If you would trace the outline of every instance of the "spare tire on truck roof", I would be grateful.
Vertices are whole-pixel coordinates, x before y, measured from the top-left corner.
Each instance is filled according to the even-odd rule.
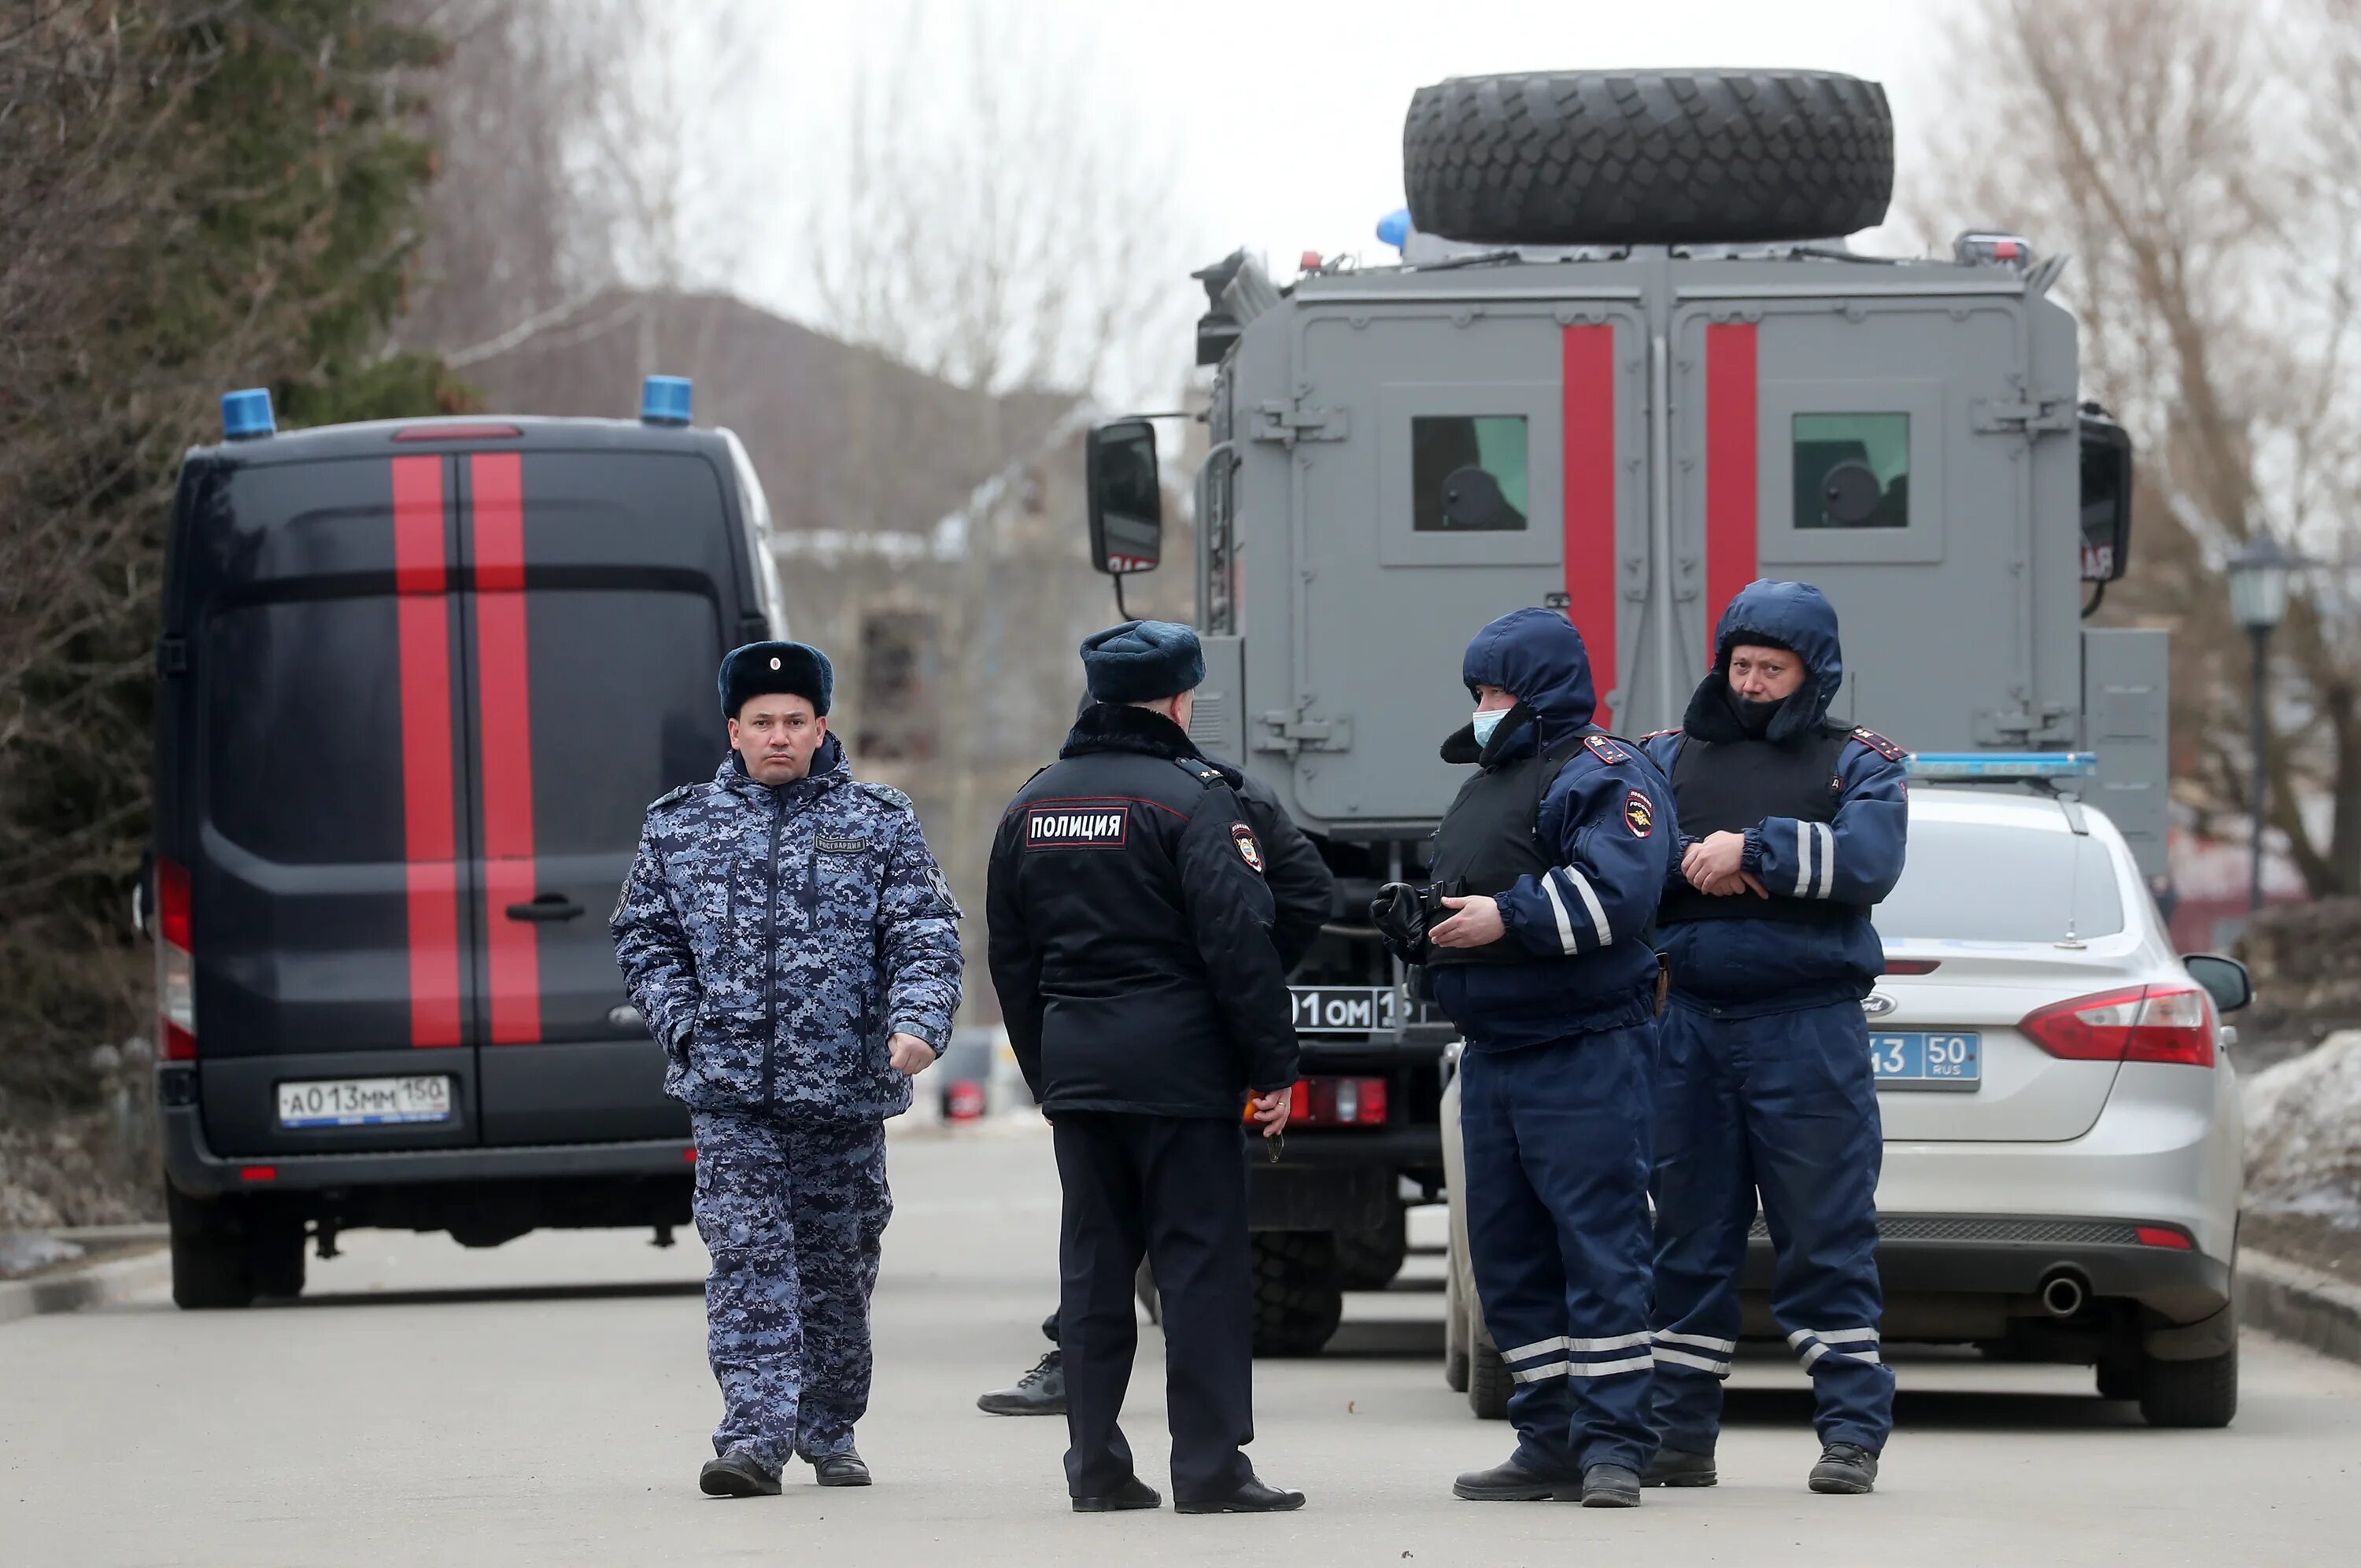
[[[1411,217],[1418,230],[1453,240],[1509,246],[1737,244],[1837,237],[1877,225],[1886,214],[1893,184],[1893,122],[1881,84],[1828,71],[1623,71],[1522,73],[1455,78],[1416,91],[1404,126],[1404,174]]]

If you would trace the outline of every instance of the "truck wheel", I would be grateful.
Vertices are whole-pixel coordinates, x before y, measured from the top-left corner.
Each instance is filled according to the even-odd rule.
[[[1455,240],[1508,246],[1737,244],[1842,236],[1882,222],[1891,199],[1894,161],[1892,118],[1880,84],[1824,71],[1628,71],[1524,73],[1455,78],[1416,91],[1404,126],[1404,174],[1411,216],[1418,230]]]
[[[1259,1356],[1291,1356],[1315,1354],[1334,1333],[1342,1316],[1342,1293],[1334,1235],[1317,1232],[1259,1232],[1253,1234],[1254,1300],[1253,1352]]]
[[[1493,1340],[1477,1310],[1471,1306],[1468,1321],[1470,1365],[1467,1396],[1471,1409],[1477,1419],[1489,1420],[1505,1420],[1508,1416],[1508,1399],[1515,1383]]]
[[[1453,1392],[1467,1392],[1470,1379],[1470,1359],[1466,1312],[1460,1300],[1460,1288],[1455,1272],[1446,1281],[1444,1366],[1444,1382]]]
[[[236,1200],[225,1198],[207,1201],[189,1197],[167,1184],[167,1208],[174,1302],[183,1310],[238,1309],[249,1306],[257,1293],[244,1226]]]
[[[1335,1238],[1341,1286],[1345,1290],[1380,1290],[1389,1286],[1401,1270],[1407,1255],[1406,1211],[1397,1203],[1389,1222],[1372,1230],[1339,1233]]]
[[[306,1281],[305,1234],[302,1220],[268,1219],[249,1218],[247,1249],[249,1272],[258,1296],[291,1299],[301,1296]]]
[[[2238,1402],[2237,1353],[2235,1346],[2221,1356],[2191,1361],[2164,1361],[2143,1355],[2140,1365],[2137,1397],[2142,1416],[2150,1426],[2169,1428],[2223,1428],[2234,1419]]]

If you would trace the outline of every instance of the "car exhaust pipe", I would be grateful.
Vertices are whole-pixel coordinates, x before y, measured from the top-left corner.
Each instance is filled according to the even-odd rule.
[[[2085,1305],[2088,1298],[2087,1288],[2078,1276],[2066,1270],[2058,1270],[2047,1277],[2039,1287],[2038,1297],[2043,1307],[2053,1318],[2063,1320],[2075,1316]]]

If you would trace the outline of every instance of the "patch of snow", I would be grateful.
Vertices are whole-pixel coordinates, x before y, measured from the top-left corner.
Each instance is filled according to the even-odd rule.
[[[0,1278],[15,1277],[55,1264],[71,1261],[82,1255],[84,1249],[77,1244],[48,1235],[18,1233],[0,1233]]]
[[[2255,1075],[2244,1087],[2247,1157],[2247,1205],[2257,1212],[2312,1215],[2361,1232],[2361,1029],[2334,1033],[2314,1049]]]

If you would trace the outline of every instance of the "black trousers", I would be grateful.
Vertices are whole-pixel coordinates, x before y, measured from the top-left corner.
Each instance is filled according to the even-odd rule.
[[[1071,1442],[1065,1464],[1071,1497],[1101,1496],[1134,1475],[1133,1455],[1117,1422],[1137,1348],[1134,1280],[1144,1253],[1161,1293],[1167,1349],[1167,1400],[1172,1442],[1171,1481],[1176,1502],[1226,1497],[1253,1474],[1241,1448],[1252,1440],[1252,1292],[1242,1128],[1233,1121],[1064,1112],[1054,1120],[1054,1145],[1063,1191],[1060,1255],[1062,1283],[1058,1340],[1063,1354]]]

